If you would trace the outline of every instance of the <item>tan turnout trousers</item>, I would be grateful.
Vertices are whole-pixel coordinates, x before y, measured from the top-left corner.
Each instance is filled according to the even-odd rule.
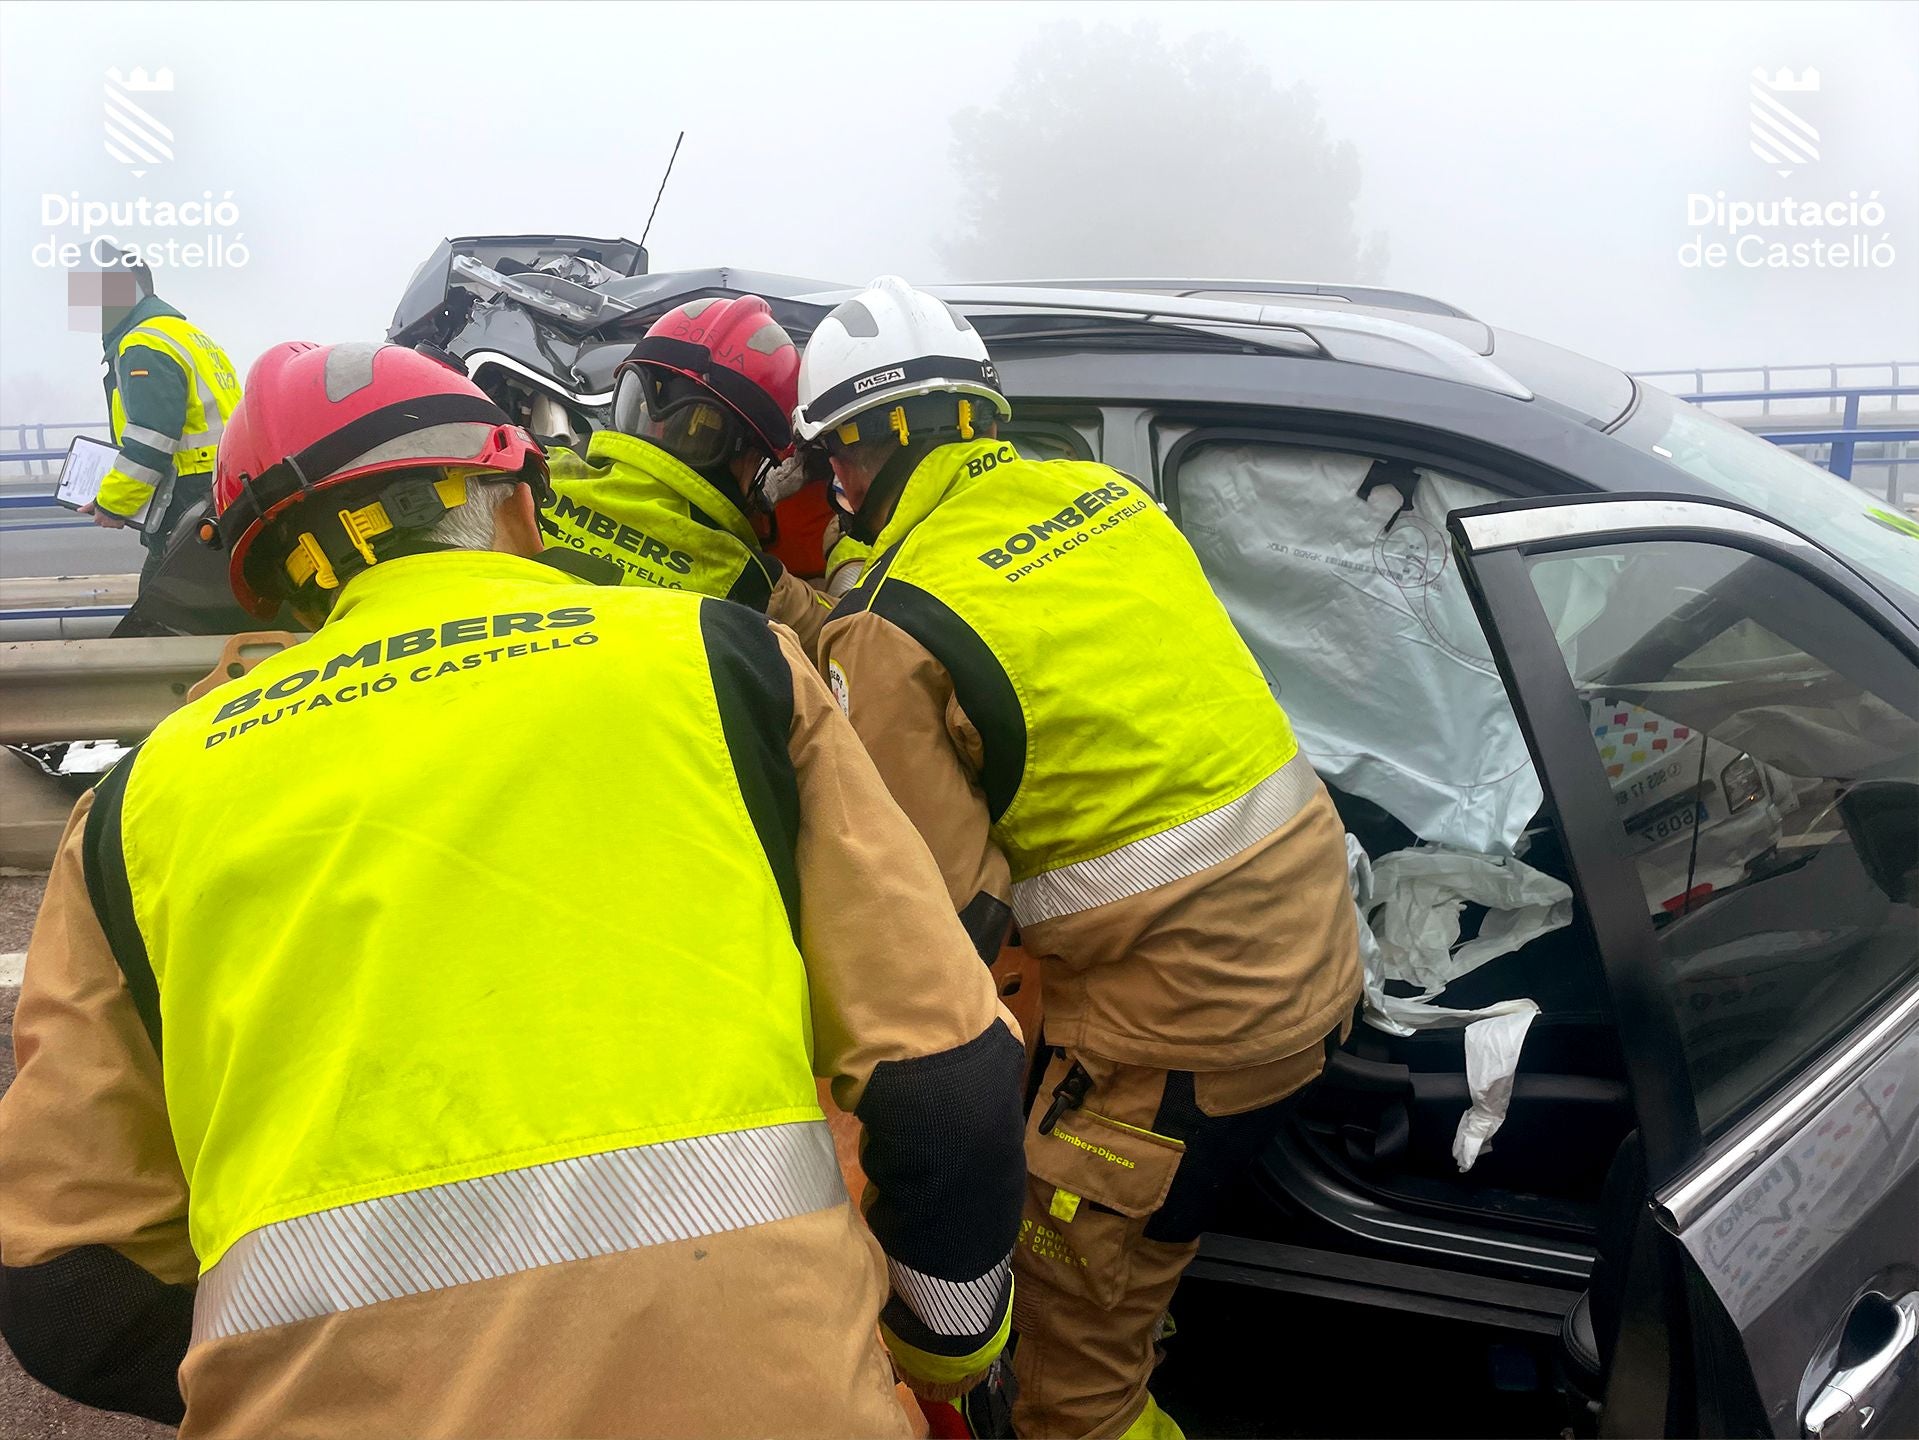
[[[1054,1054],[1038,1094],[1026,1134],[1029,1179],[1019,1245],[1015,1252],[1016,1429],[1023,1438],[1124,1435],[1146,1408],[1162,1318],[1227,1185],[1273,1139],[1290,1097],[1321,1073],[1324,1042],[1281,1060],[1242,1069],[1195,1074],[1120,1064],[1089,1055]],[[1091,1081],[1080,1105],[1059,1110],[1048,1133],[1041,1133],[1056,1092],[1077,1062]]]

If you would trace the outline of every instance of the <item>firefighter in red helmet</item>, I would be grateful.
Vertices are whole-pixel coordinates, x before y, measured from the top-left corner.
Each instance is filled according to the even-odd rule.
[[[258,614],[287,601],[319,631],[172,712],[75,806],[50,874],[14,1018],[19,1073],[0,1100],[0,1336],[25,1371],[76,1400],[178,1424],[183,1436],[906,1436],[893,1373],[932,1400],[968,1390],[1007,1342],[1021,1201],[1020,1042],[946,896],[938,871],[795,636],[744,607],[692,591],[591,584],[535,556],[541,453],[466,377],[401,346],[284,344],[254,365],[219,452],[213,538],[230,548],[236,594]],[[863,1123],[864,1211],[848,1196],[820,1095]]]
[[[797,399],[798,349],[758,295],[694,299],[670,311],[648,330],[616,374],[612,428],[592,435],[584,458],[563,456],[554,476],[555,501],[540,517],[552,544],[617,563],[626,583],[690,590],[743,603],[792,628],[810,654],[831,603],[765,549],[754,523],[769,475],[794,452],[790,416]]]

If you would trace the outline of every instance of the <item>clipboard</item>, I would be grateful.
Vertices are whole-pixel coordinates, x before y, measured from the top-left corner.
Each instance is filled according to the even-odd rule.
[[[94,502],[107,475],[113,468],[118,456],[118,447],[109,442],[86,436],[77,436],[71,443],[61,466],[52,498],[55,504],[67,509],[77,511]],[[153,497],[132,516],[126,517],[130,525],[144,529],[148,519],[154,512],[152,499],[159,496],[162,488],[170,488],[163,483],[163,487],[156,487]]]

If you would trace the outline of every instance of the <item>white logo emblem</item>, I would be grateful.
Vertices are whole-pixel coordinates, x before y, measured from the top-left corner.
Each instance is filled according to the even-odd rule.
[[[854,383],[854,394],[861,394],[879,385],[894,381],[903,381],[905,377],[903,368],[896,367],[863,377]]]
[[[1780,96],[1818,93],[1821,81],[1818,69],[1808,69],[1798,76],[1783,67],[1775,74],[1760,67],[1753,69],[1750,85],[1750,148],[1753,154],[1773,167],[1782,178],[1791,176],[1795,167],[1809,164],[1819,159],[1819,129],[1783,101]]]
[[[147,168],[173,159],[173,131],[152,112],[156,96],[174,92],[174,75],[169,68],[160,68],[150,77],[144,67],[136,67],[127,75],[117,67],[106,70],[104,84],[104,146],[110,157],[132,168],[134,177],[143,177]]]
[[[843,715],[850,717],[849,689],[845,673],[837,661],[829,662],[826,678],[833,695]]]

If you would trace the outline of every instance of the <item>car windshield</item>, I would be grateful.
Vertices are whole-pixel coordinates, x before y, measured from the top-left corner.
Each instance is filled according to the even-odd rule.
[[[1901,606],[1919,620],[1919,522],[1893,505],[1759,437],[1652,387],[1642,387],[1642,408],[1631,434],[1691,475],[1804,534],[1891,591]]]

